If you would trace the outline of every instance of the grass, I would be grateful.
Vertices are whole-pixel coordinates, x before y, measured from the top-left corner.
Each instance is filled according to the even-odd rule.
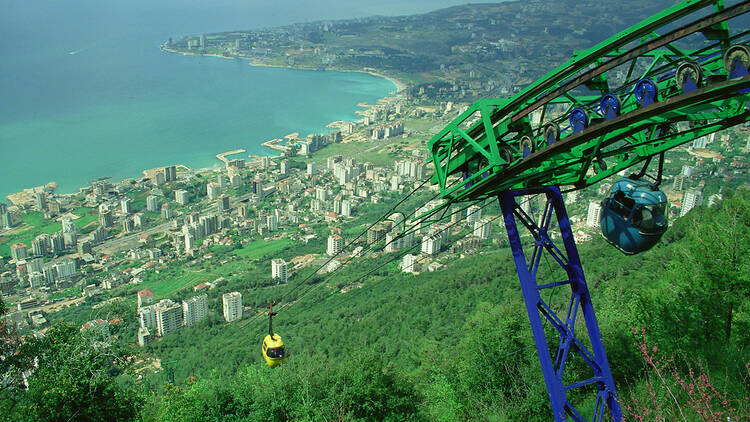
[[[207,268],[201,268],[197,266],[183,267],[174,267],[161,272],[160,274],[150,273],[146,280],[137,287],[140,289],[151,289],[154,293],[156,299],[168,298],[173,297],[175,293],[183,289],[192,287],[204,282],[210,282],[220,277],[231,277],[256,269],[251,265],[247,264],[247,260],[257,259],[280,252],[294,243],[289,238],[273,241],[259,240],[248,244],[244,247],[233,252],[242,259],[230,261],[218,266]],[[210,260],[208,265],[212,265]]]
[[[249,243],[242,248],[234,251],[237,256],[248,259],[258,259],[271,254],[277,253],[285,249],[292,244],[292,241],[288,239],[280,239],[282,240],[271,241],[259,240]]]
[[[54,220],[46,220],[41,212],[28,212],[21,218],[22,224],[26,224],[19,232],[13,235],[2,237],[0,245],[0,256],[10,256],[10,245],[19,242],[25,243],[30,249],[32,240],[38,235],[43,233],[52,234],[61,230],[61,223]],[[81,218],[74,220],[75,225],[80,229],[89,224],[97,220],[98,216],[93,208],[84,207],[80,207],[71,212]]]
[[[54,221],[49,221],[45,220],[43,214],[38,212],[30,212],[22,217],[22,224],[27,224],[26,228],[17,234],[7,237],[3,237],[4,241],[0,246],[0,255],[5,256],[10,256],[10,245],[19,242],[25,243],[30,251],[31,245],[31,241],[38,235],[44,233],[51,234],[61,230],[61,223]]]
[[[49,299],[56,300],[56,299],[73,298],[81,297],[82,286],[75,286],[56,292],[50,295]]]
[[[334,143],[327,146],[318,152],[314,153],[311,159],[302,159],[306,162],[312,162],[318,165],[325,165],[328,157],[336,155],[350,156],[375,145],[375,143],[367,141],[369,142],[358,142]]]
[[[180,273],[173,277],[165,276],[162,274],[154,274],[151,280],[143,283],[138,287],[141,289],[151,289],[157,299],[167,298],[171,296],[176,292],[187,287],[192,287],[203,282],[211,281],[217,277],[213,271],[189,270],[178,270]]]
[[[156,299],[171,298],[179,291],[184,289],[193,287],[201,283],[207,282],[211,282],[221,277],[229,278],[255,269],[252,265],[248,265],[244,260],[237,260],[227,262],[219,266],[205,269],[197,267],[193,268],[185,268],[183,267],[175,268],[171,271],[163,271],[159,274],[151,273],[146,281],[138,285],[138,289],[151,289],[154,293]]]

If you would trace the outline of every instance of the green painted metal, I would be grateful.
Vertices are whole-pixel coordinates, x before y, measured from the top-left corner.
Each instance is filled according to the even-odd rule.
[[[581,189],[663,152],[700,137],[750,120],[750,115],[745,109],[750,99],[750,76],[730,77],[723,56],[731,46],[746,43],[750,37],[750,31],[731,33],[729,24],[731,19],[750,11],[750,1],[744,1],[727,8],[722,0],[685,0],[584,51],[575,52],[571,59],[510,98],[485,99],[476,102],[431,139],[428,143],[435,172],[431,182],[438,185],[445,206],[458,201],[475,201],[497,196],[500,192],[519,189],[536,190],[549,186],[558,186],[565,190]],[[702,71],[704,83],[696,88],[679,85],[674,76],[677,66],[687,61],[696,63]],[[653,105],[640,105],[634,94],[634,84],[643,79],[651,79],[659,89]],[[598,103],[604,94],[615,94],[620,100],[620,114],[607,120]],[[571,110],[576,107],[586,110],[590,121],[588,127],[575,133],[567,122]],[[542,132],[544,125],[552,123],[562,128],[560,138],[549,146]],[[524,135],[533,139],[534,152],[524,158],[519,142]],[[420,217],[429,220],[439,212],[440,208]],[[683,25],[667,31],[665,27],[678,21]],[[685,45],[698,45],[698,49],[688,49]]]

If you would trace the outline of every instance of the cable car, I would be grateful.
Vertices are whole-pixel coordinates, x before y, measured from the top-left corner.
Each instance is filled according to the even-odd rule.
[[[262,355],[268,366],[273,368],[279,365],[283,362],[285,355],[285,347],[281,337],[277,334],[269,334],[265,336],[262,345]]]
[[[656,244],[667,229],[668,225],[666,212],[667,202],[666,196],[656,185],[630,178],[622,178],[612,186],[609,196],[603,200],[600,221],[602,233],[606,240],[625,254],[634,254],[648,250]]]
[[[268,308],[269,322],[269,326],[268,335],[266,335],[262,343],[261,353],[268,366],[272,368],[281,364],[285,357],[286,353],[283,341],[279,335],[273,332],[272,325],[272,317],[277,314],[272,309],[274,303],[270,303]]]

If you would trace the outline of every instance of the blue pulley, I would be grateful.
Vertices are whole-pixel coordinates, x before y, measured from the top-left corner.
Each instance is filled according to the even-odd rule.
[[[471,178],[472,175],[471,174],[467,172],[463,172],[462,177],[463,181],[466,181]],[[474,182],[472,181],[470,181],[466,183],[464,187],[466,189],[468,189],[473,186]]]
[[[569,121],[574,133],[580,132],[588,126],[589,120],[587,114],[583,109],[579,108],[575,108],[571,111]]]
[[[523,136],[520,141],[519,146],[520,144],[520,151],[523,157],[525,158],[534,152],[534,141],[531,137],[527,136]]]
[[[616,95],[612,94],[606,94],[601,98],[600,103],[600,112],[605,118],[605,120],[609,120],[615,117],[619,114],[620,110],[620,100]]]
[[[635,96],[638,103],[642,106],[648,106],[656,102],[658,91],[657,85],[650,79],[643,79],[636,83],[635,88]]]
[[[561,131],[559,125],[553,122],[547,122],[543,127],[542,132],[547,145],[551,145],[556,142],[560,140],[560,133]]]

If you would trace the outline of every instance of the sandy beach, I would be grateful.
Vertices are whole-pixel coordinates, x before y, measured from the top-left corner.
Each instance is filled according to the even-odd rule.
[[[351,72],[360,73],[364,73],[389,80],[398,88],[394,94],[406,89],[408,85],[402,81],[390,76],[382,74],[370,69],[354,70],[325,69],[325,71]],[[253,66],[264,67],[279,68],[303,70],[320,70],[318,69],[279,65],[274,65],[261,62],[256,59],[250,59],[250,65]]]

